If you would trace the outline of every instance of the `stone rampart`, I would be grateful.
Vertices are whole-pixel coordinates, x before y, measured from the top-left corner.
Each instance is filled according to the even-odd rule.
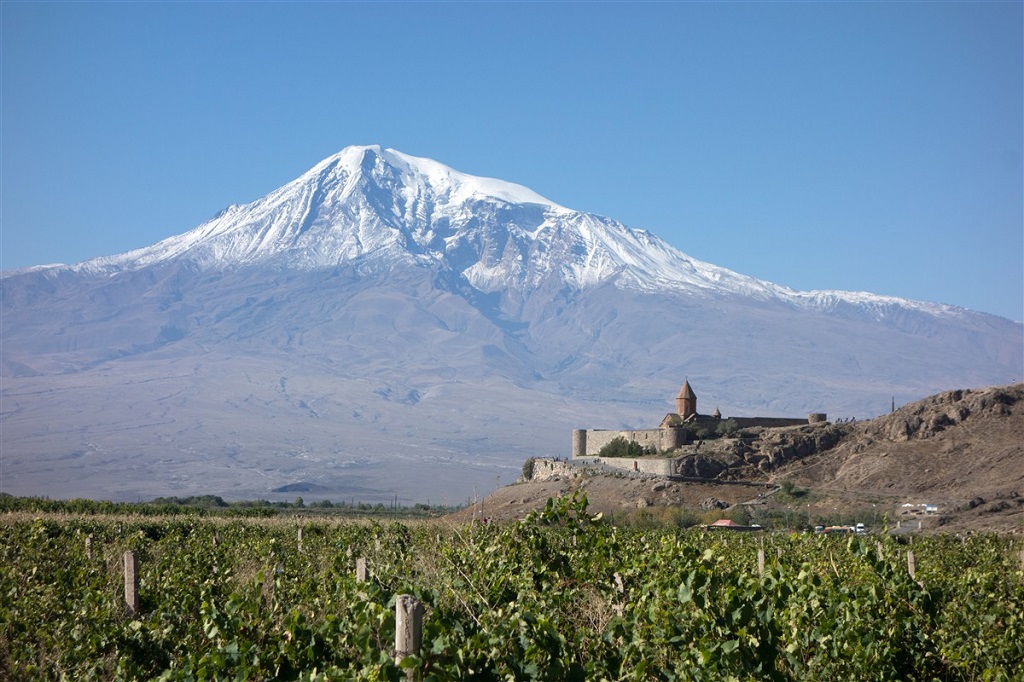
[[[810,422],[808,418],[784,418],[762,417],[730,417],[729,419],[735,422],[739,428],[765,427],[772,428],[806,425]]]
[[[669,476],[674,475],[676,459],[672,458],[659,457],[615,458],[604,457],[600,459],[600,464],[628,471],[661,476]]]
[[[581,477],[584,473],[570,462],[566,461],[558,461],[549,459],[535,458],[533,464],[532,476],[530,480],[538,481],[549,480],[555,478],[574,478]]]

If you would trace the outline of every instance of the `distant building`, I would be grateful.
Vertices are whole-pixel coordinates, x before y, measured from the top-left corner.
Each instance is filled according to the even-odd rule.
[[[705,529],[710,530],[727,530],[743,532],[751,532],[764,530],[761,526],[756,524],[754,525],[747,526],[739,524],[729,519],[721,519],[709,525],[705,526]]]

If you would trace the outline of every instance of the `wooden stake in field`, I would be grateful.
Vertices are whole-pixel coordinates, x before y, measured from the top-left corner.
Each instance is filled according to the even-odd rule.
[[[362,583],[367,581],[367,570],[366,559],[362,557],[356,558],[356,578],[357,582]]]
[[[763,548],[759,548],[757,554],[757,560],[758,574],[763,576],[765,568],[765,553]]]
[[[124,553],[124,590],[125,600],[130,614],[134,616],[139,612],[140,604],[138,592],[139,584],[137,552],[129,550]]]
[[[423,606],[421,602],[411,595],[398,595],[396,602],[396,613],[395,663],[399,665],[405,657],[419,655],[422,637]],[[406,679],[414,679],[414,671],[410,669],[406,673]]]
[[[916,562],[915,557],[913,551],[908,551],[907,558],[908,572],[911,578],[916,578]]]

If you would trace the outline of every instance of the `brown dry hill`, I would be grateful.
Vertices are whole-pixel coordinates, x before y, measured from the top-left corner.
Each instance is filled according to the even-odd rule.
[[[940,512],[932,527],[1024,531],[1024,384],[976,390],[951,390],[905,406],[888,415],[854,425],[833,449],[811,455],[786,468],[783,473],[797,484],[844,499],[869,497],[939,505]]]
[[[702,451],[682,449],[686,468],[708,472],[714,479],[697,483],[579,466],[547,480],[521,482],[500,489],[479,504],[460,513],[459,519],[486,517],[494,519],[515,519],[543,506],[548,498],[580,491],[587,493],[592,511],[620,515],[644,514],[670,520],[673,513],[685,511],[708,517],[718,508],[747,509],[756,517],[759,512],[787,514],[794,524],[857,516],[878,527],[887,514],[891,526],[916,527],[919,522],[923,530],[1024,532],[1024,383],[1007,386],[945,392],[899,408],[892,413],[869,421],[748,431],[743,437],[708,442]],[[796,486],[796,494],[766,494],[765,486],[789,480]],[[939,513],[926,515],[920,507],[906,508],[903,504],[937,504]]]

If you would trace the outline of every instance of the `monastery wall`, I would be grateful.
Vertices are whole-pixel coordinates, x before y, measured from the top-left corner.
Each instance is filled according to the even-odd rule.
[[[621,437],[628,441],[637,443],[645,448],[652,448],[659,452],[674,449],[686,443],[686,433],[684,429],[674,428],[657,428],[653,429],[627,430],[577,429],[573,431],[571,456],[575,458],[598,456],[602,448],[616,438]]]
[[[657,457],[643,458],[606,458],[600,458],[600,463],[607,466],[629,471],[662,476],[673,476],[676,458]]]

